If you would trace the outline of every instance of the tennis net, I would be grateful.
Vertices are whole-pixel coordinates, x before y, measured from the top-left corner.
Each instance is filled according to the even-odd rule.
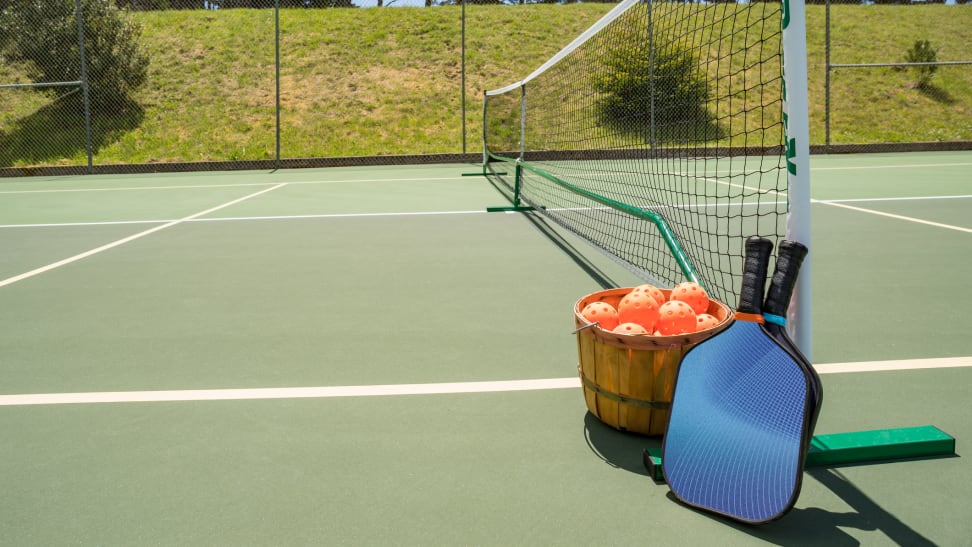
[[[701,283],[714,298],[733,304],[741,282],[742,243],[752,234],[778,241],[787,234],[788,190],[782,42],[783,11],[778,3],[695,3],[626,0],[525,79],[484,94],[484,170],[515,205],[532,208],[597,247],[647,281],[667,287],[689,279]]]

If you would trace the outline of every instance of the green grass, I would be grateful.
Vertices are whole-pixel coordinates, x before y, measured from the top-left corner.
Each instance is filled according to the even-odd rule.
[[[433,9],[289,10],[281,11],[281,155],[286,158],[462,152],[460,8],[442,7]],[[134,13],[143,28],[143,44],[152,58],[149,80],[133,101],[95,119],[96,164],[218,160],[271,159],[275,153],[274,19],[272,10],[226,10],[217,12],[183,11]],[[891,69],[842,69],[832,75],[832,143],[849,143],[972,140],[972,66],[941,67],[929,88],[919,89],[911,72]],[[509,7],[471,6],[467,10],[467,151],[480,150],[482,92],[520,79],[613,7],[606,3]],[[972,42],[972,7],[935,5],[917,6],[832,6],[832,63],[901,61],[915,40],[928,38],[938,50],[940,60],[970,60],[966,45]],[[0,165],[75,164],[84,162],[83,124],[64,121],[78,119],[73,98],[53,102],[39,92],[2,90],[0,96]],[[812,143],[824,142],[824,6],[808,6],[808,52]],[[0,81],[26,81],[25,68],[0,64]]]
[[[972,140],[972,65],[939,67],[928,89],[918,89],[916,74],[911,70],[888,68],[845,68],[831,73],[831,139],[832,143],[949,141]],[[938,61],[972,61],[972,6],[925,5],[912,7],[835,5],[831,7],[831,64],[904,62],[907,50],[919,39],[928,39],[937,50]],[[808,6],[807,16],[809,92],[810,97],[811,143],[823,143],[825,139],[825,14],[823,6]]]

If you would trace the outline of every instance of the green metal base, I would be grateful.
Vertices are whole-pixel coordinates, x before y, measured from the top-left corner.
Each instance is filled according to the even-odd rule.
[[[508,174],[505,172],[492,172],[488,173],[484,172],[469,172],[460,174],[464,177],[469,176],[481,176],[504,175]]]
[[[805,462],[806,467],[846,465],[878,461],[955,455],[955,439],[933,425],[821,435],[812,437]],[[643,457],[645,467],[655,481],[664,481],[660,448],[645,449]]]

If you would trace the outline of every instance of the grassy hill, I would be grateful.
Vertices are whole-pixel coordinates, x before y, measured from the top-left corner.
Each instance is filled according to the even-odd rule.
[[[281,156],[287,158],[462,152],[460,8],[454,6],[429,9],[281,10]],[[143,28],[143,43],[152,58],[149,81],[131,104],[119,105],[110,116],[99,116],[95,123],[96,164],[181,161],[271,159],[275,152],[274,16],[271,10],[225,10],[216,12],[182,11],[134,13]],[[832,143],[905,142],[972,139],[972,66],[941,67],[928,88],[918,89],[912,71],[895,69],[842,69],[832,74]],[[482,92],[520,79],[613,7],[604,4],[473,6],[466,8],[467,151],[480,150]],[[966,45],[972,42],[972,6],[838,6],[832,6],[832,63],[902,61],[914,40],[927,39],[938,49],[938,60],[972,60]],[[77,164],[85,156],[76,125],[65,136],[52,129],[67,117],[35,92],[2,90],[0,119],[0,165]],[[808,6],[808,49],[812,143],[824,142],[824,6]],[[25,68],[0,64],[0,81],[23,80]]]

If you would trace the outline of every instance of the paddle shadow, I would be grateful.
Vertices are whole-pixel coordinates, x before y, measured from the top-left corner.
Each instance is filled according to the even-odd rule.
[[[818,545],[839,546],[860,546],[860,540],[847,533],[844,529],[855,529],[865,531],[880,531],[894,544],[922,547],[936,544],[877,504],[835,468],[812,468],[805,472],[804,480],[814,478],[841,499],[852,510],[845,512],[830,511],[816,507],[799,507],[792,510],[779,520],[761,525],[747,525],[686,506],[687,509],[707,518],[718,521],[749,535],[772,544],[786,546]],[[584,419],[584,436],[591,451],[608,465],[640,475],[650,476],[643,462],[643,451],[648,448],[659,449],[662,445],[662,436],[651,437],[619,431],[606,425],[588,411]],[[667,498],[676,503],[681,503],[668,491]],[[658,487],[667,488],[662,481]]]
[[[846,533],[843,529],[855,529],[865,531],[880,531],[894,544],[918,547],[933,546],[937,544],[912,528],[871,499],[835,468],[816,468],[805,471],[807,475],[817,480],[853,509],[847,512],[834,512],[815,507],[795,509],[778,521],[761,526],[733,525],[765,541],[780,545],[859,545],[860,541]]]

